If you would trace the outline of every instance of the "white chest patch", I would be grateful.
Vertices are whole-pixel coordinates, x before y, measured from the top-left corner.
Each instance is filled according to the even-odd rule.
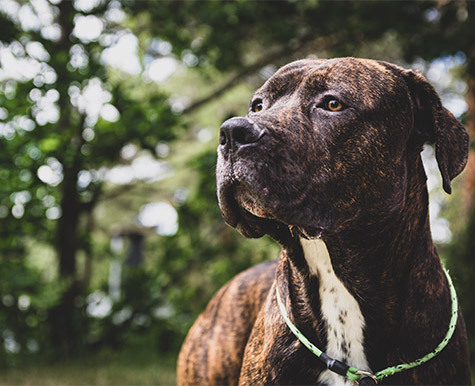
[[[363,342],[363,330],[366,323],[356,300],[338,278],[334,272],[326,245],[321,239],[309,240],[301,238],[301,242],[305,257],[311,274],[318,276],[320,282],[319,293],[321,305],[321,313],[326,324],[328,341],[328,345],[323,351],[333,358],[344,362],[353,367],[363,370],[370,371],[364,351]],[[351,385],[354,383],[329,370],[325,370],[319,377],[319,381],[332,385]]]

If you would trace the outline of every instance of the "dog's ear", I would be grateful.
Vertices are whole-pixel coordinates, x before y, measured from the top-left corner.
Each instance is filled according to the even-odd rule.
[[[414,128],[417,134],[421,135],[423,139],[435,145],[437,162],[442,176],[444,190],[450,194],[451,192],[451,180],[461,173],[467,163],[469,146],[469,137],[467,132],[458,120],[454,117],[450,111],[443,107],[440,99],[435,90],[422,74],[409,70],[404,70],[403,74],[409,89],[413,104],[414,114]]]

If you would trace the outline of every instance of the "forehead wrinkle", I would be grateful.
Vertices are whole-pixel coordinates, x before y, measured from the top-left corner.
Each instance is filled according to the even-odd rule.
[[[331,74],[333,66],[320,66],[314,69],[307,77],[303,79],[298,88],[313,88],[318,85],[320,88],[324,89],[326,84],[328,84],[331,79],[329,75]]]
[[[338,81],[361,86],[366,86],[365,89],[373,89],[371,88],[382,86],[386,91],[391,90],[395,82],[395,74],[390,70],[376,61],[359,59],[352,61],[344,60],[335,63],[333,67],[336,73],[334,79]]]

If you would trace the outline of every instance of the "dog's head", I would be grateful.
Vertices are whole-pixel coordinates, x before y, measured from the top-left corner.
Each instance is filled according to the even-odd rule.
[[[422,75],[384,62],[351,58],[326,60],[309,59],[293,62],[280,69],[253,95],[247,117],[235,117],[224,122],[220,130],[220,144],[218,148],[217,183],[219,204],[225,221],[248,237],[259,237],[266,233],[272,234],[278,227],[297,226],[304,234],[315,236],[338,229],[359,216],[375,213],[391,213],[402,208],[405,201],[408,172],[412,167],[407,154],[420,151],[424,142],[428,141],[436,144],[436,154],[445,190],[450,193],[450,181],[464,169],[468,154],[468,134],[456,119],[443,107],[435,91]]]

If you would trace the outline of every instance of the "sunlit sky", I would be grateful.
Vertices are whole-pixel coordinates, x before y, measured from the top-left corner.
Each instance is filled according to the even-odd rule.
[[[92,15],[77,15],[74,20],[75,26],[72,34],[83,42],[99,41],[105,48],[102,54],[104,63],[129,75],[141,76],[146,82],[164,83],[181,66],[192,66],[197,59],[190,53],[178,60],[172,55],[170,43],[156,38],[151,44],[153,50],[161,55],[157,58],[145,57],[142,62],[138,54],[138,40],[132,33],[126,30],[114,35],[105,32],[104,20]],[[124,147],[121,154],[130,164],[94,171],[82,170],[79,175],[78,184],[85,188],[95,178],[101,178],[112,184],[127,184],[139,180],[152,183],[173,175],[173,170],[167,161],[140,152],[135,146],[130,144]],[[53,84],[56,80],[56,72],[48,66],[49,54],[39,42],[30,42],[24,47],[20,44],[0,45],[0,81],[12,80],[23,81],[33,79],[34,85]],[[119,119],[120,113],[111,102],[111,94],[105,90],[99,78],[92,78],[82,90],[75,86],[71,86],[68,93],[73,105],[86,114],[88,127],[83,132],[84,140],[89,141],[94,138],[94,125],[99,117],[113,123]],[[11,0],[1,0],[0,9],[21,24],[22,29],[40,31],[43,37],[55,41],[61,36],[59,25],[55,24],[52,9],[47,0],[31,0],[30,4],[20,4]],[[430,208],[432,232],[437,242],[449,242],[451,237],[447,221],[440,217],[441,204],[445,198],[440,189],[440,177],[431,147],[426,147],[423,157],[429,179],[428,184],[432,192]],[[146,204],[135,219],[144,226],[155,228],[159,234],[167,235],[175,233],[178,228],[178,216],[169,203],[159,202]],[[37,126],[56,122],[59,118],[57,103],[60,96],[56,90],[50,90],[44,94],[38,89],[32,89],[30,97],[36,104],[34,115],[36,123],[25,117],[20,118],[18,125],[29,132]],[[448,86],[452,79],[448,74],[452,68],[461,64],[465,58],[456,55],[432,62],[426,72],[426,77],[440,89]],[[468,109],[462,95],[466,87],[465,82],[459,81],[452,85],[457,93],[443,94],[443,104],[458,117]],[[37,170],[38,177],[45,183],[55,186],[62,181],[62,166],[55,158],[51,158]],[[86,66],[88,58],[80,44],[72,47],[70,65],[75,68]],[[126,17],[118,2],[112,2],[104,17],[107,22],[120,22]],[[97,0],[74,0],[75,8],[86,12],[98,4]],[[25,197],[19,194],[13,210],[14,217],[21,218],[24,212],[23,206]],[[14,135],[14,128],[0,122],[0,135],[7,139]],[[52,220],[62,215],[57,205],[52,205],[47,214]],[[204,128],[198,135],[200,141],[205,142],[211,139],[210,131]],[[168,150],[167,144],[158,144],[156,153],[166,158]],[[0,118],[6,118],[8,112],[0,106]],[[4,211],[0,207],[0,218]]]

